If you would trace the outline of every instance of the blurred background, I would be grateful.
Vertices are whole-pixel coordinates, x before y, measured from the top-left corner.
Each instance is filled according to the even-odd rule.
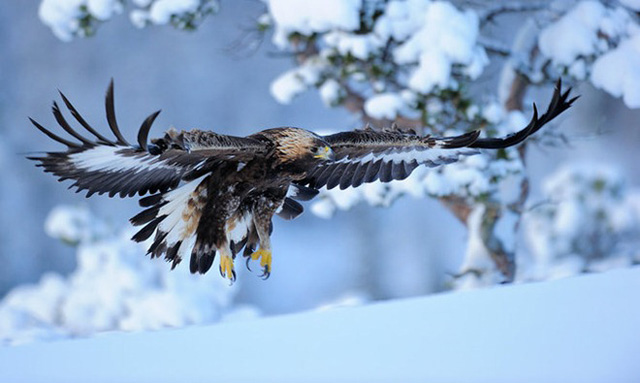
[[[103,99],[109,79],[115,79],[116,111],[125,137],[134,137],[144,117],[161,107],[162,111],[150,135],[159,137],[170,125],[180,129],[200,128],[241,136],[274,126],[297,126],[316,131],[345,130],[361,127],[359,120],[342,109],[325,108],[316,92],[308,92],[286,106],[275,102],[269,91],[272,80],[291,67],[291,58],[280,55],[267,38],[257,50],[238,48],[238,43],[265,9],[261,2],[244,0],[224,2],[219,14],[209,18],[193,33],[166,27],[135,28],[124,14],[101,26],[96,36],[63,43],[38,19],[38,1],[0,3],[0,212],[0,298],[19,285],[38,283],[46,272],[65,277],[77,269],[77,248],[47,234],[44,223],[53,209],[62,204],[77,208],[117,231],[128,230],[128,219],[138,212],[137,201],[75,194],[24,158],[27,154],[62,149],[28,123],[28,115],[49,128],[56,124],[49,110],[59,88],[94,127],[106,129]],[[447,289],[451,276],[460,269],[467,242],[467,229],[435,199],[404,196],[387,208],[374,207],[361,203],[326,220],[308,212],[290,223],[275,217],[273,274],[265,282],[239,264],[238,282],[231,287],[233,305],[248,305],[261,314],[281,314],[331,305],[422,295]],[[606,164],[616,169],[628,189],[639,187],[640,112],[626,108],[620,101],[585,84],[574,90],[583,97],[554,126],[569,138],[568,145],[557,147],[531,146],[527,159],[532,191],[530,201],[542,200],[542,181],[566,163]],[[545,105],[551,93],[550,88],[527,93],[525,104]],[[499,69],[489,67],[479,83],[493,94]],[[161,260],[147,260],[143,248],[128,255],[158,264],[162,274],[170,270]],[[221,279],[216,271],[196,277],[209,283]],[[514,16],[502,22],[517,24],[521,20]]]

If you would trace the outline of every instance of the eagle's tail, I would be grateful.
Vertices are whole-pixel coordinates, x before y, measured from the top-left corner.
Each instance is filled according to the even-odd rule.
[[[138,133],[138,145],[131,145],[124,138],[116,122],[113,91],[113,82],[112,80],[106,94],[106,112],[108,124],[115,139],[110,139],[101,134],[88,124],[66,97],[61,93],[62,100],[73,117],[90,135],[91,140],[74,130],[64,116],[57,103],[53,103],[52,112],[61,128],[77,141],[72,141],[55,134],[32,119],[30,120],[34,126],[50,138],[67,146],[67,151],[49,152],[42,156],[27,157],[40,163],[36,166],[43,167],[45,172],[53,173],[62,181],[68,179],[76,181],[70,186],[78,191],[87,190],[87,197],[95,193],[101,194],[108,193],[110,197],[118,194],[122,197],[168,190],[178,185],[184,169],[178,164],[167,161],[158,153],[150,153],[147,141],[149,130],[160,111],[151,114],[142,124]]]
[[[140,206],[147,208],[129,220],[133,225],[142,227],[131,239],[140,243],[153,237],[153,241],[147,252],[153,258],[164,256],[165,260],[172,263],[172,269],[190,254],[190,272],[204,274],[211,268],[218,252],[224,256],[226,252],[233,259],[244,249],[244,257],[249,257],[255,250],[259,241],[252,214],[251,203],[240,206],[226,222],[224,232],[217,234],[211,217],[219,212],[207,208],[209,173],[170,191],[149,196],[140,200]],[[231,281],[235,279],[234,275],[230,277]],[[217,248],[218,244],[225,248]],[[219,238],[220,234],[226,238]]]
[[[152,258],[165,256],[165,260],[172,263],[172,269],[188,254],[192,251],[196,238],[196,231],[207,200],[207,175],[204,175],[170,191],[156,194],[140,199],[140,205],[147,208],[130,220],[134,226],[145,225],[131,238],[135,241],[141,242],[146,240],[155,234],[153,242],[148,251]],[[216,247],[211,247],[202,252],[201,256],[195,260],[200,268],[208,270],[213,262],[216,251]]]

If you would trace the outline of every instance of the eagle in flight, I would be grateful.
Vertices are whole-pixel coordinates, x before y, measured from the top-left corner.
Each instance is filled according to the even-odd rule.
[[[539,116],[534,103],[532,120],[522,130],[502,138],[479,138],[479,130],[452,137],[421,136],[412,131],[364,129],[322,136],[301,128],[291,127],[271,128],[243,138],[194,129],[189,131],[168,130],[163,137],[148,141],[149,130],[160,111],[154,113],[144,120],[138,132],[136,144],[129,143],[122,134],[116,121],[112,80],[106,94],[106,116],[113,138],[109,138],[90,126],[61,92],[61,98],[72,116],[89,134],[84,136],[71,127],[55,101],[52,108],[55,120],[75,141],[56,135],[32,119],[33,125],[50,138],[66,146],[66,150],[29,158],[61,180],[74,180],[70,188],[87,191],[87,198],[95,193],[123,197],[144,196],[138,203],[145,209],[131,219],[131,224],[142,227],[131,239],[140,242],[154,237],[148,252],[152,258],[162,256],[175,267],[185,256],[190,256],[190,272],[207,273],[219,252],[219,269],[222,276],[235,281],[234,259],[241,250],[246,261],[259,260],[264,278],[272,272],[272,246],[270,240],[274,213],[285,219],[293,219],[304,211],[299,201],[306,201],[314,197],[322,187],[342,189],[376,181],[384,182],[406,179],[417,166],[434,167],[455,162],[461,157],[479,153],[481,149],[502,149],[518,144],[568,108],[576,98],[568,99],[570,90],[562,92],[559,80],[546,113]]]

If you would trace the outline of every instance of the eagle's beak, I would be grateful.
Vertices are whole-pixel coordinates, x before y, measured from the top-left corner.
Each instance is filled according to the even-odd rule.
[[[320,159],[328,160],[332,160],[335,158],[334,154],[332,150],[329,146],[325,146],[324,148],[320,149],[318,153],[313,157]]]

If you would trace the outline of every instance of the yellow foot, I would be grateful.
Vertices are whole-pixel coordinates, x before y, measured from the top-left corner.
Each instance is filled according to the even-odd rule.
[[[234,270],[234,263],[232,258],[228,256],[224,255],[222,255],[220,259],[220,272],[222,276],[228,278],[231,282],[235,281],[236,277],[236,274]]]
[[[260,259],[260,264],[263,269],[263,274],[260,276],[266,279],[269,277],[271,272],[272,254],[270,250],[260,249],[252,253],[250,257],[252,260],[256,260]]]

